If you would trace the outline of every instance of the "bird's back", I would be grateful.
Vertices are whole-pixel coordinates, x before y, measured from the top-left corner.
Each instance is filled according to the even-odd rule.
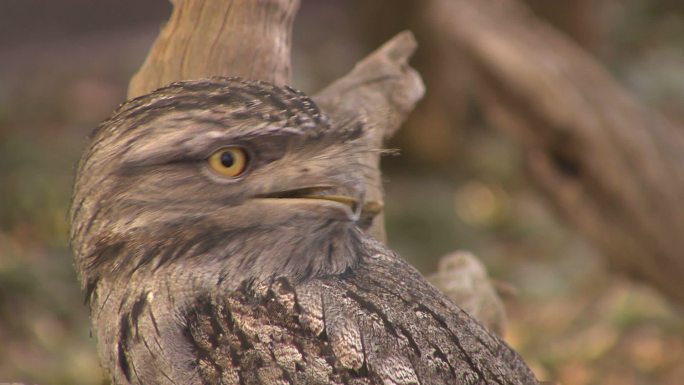
[[[241,289],[226,295],[203,296],[189,312],[186,335],[191,342],[196,366],[204,383],[215,384],[537,384],[534,376],[515,352],[447,299],[423,279],[418,272],[400,258],[373,241],[366,240],[367,245],[375,250],[354,269],[342,275],[313,279],[296,285],[281,277],[269,286],[244,285]]]

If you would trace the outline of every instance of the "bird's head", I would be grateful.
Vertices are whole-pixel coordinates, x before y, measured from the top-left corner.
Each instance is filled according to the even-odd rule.
[[[362,126],[355,124],[330,124],[310,99],[297,91],[264,83],[225,78],[207,80],[177,83],[125,103],[96,130],[78,168],[71,212],[71,240],[82,281],[91,283],[105,276],[136,274],[144,270],[148,275],[168,265],[216,270],[221,279],[264,279],[279,275],[289,275],[298,278],[315,275],[340,273],[354,264],[356,252],[354,244],[360,232],[355,224],[363,197],[363,174],[359,155],[365,151]]]

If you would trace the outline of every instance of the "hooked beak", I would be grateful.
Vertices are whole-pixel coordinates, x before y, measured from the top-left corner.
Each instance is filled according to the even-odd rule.
[[[343,206],[348,210],[352,220],[357,221],[360,217],[369,215],[373,216],[380,212],[382,206],[377,202],[365,202],[362,206],[360,203],[362,199],[361,195],[355,197],[344,194],[348,191],[342,191],[331,186],[314,186],[271,193],[256,195],[257,199],[299,200],[322,201],[333,202],[338,205]]]

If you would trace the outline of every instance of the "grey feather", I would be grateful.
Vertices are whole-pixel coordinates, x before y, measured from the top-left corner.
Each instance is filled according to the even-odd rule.
[[[368,151],[362,126],[330,123],[309,98],[292,89],[227,77],[175,84],[126,103],[96,130],[78,168],[71,213],[71,239],[78,274],[86,291],[100,358],[113,384],[537,384],[536,379],[517,354],[429,284],[413,267],[358,228],[358,204],[363,199],[363,172],[358,158]],[[206,162],[211,153],[224,146],[241,146],[249,155],[249,166],[234,180],[210,172]]]

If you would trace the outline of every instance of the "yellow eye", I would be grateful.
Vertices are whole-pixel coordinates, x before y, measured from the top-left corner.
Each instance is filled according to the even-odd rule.
[[[248,160],[248,156],[244,148],[238,147],[227,147],[215,151],[208,159],[209,165],[213,171],[222,176],[234,178],[240,176],[245,171]]]

